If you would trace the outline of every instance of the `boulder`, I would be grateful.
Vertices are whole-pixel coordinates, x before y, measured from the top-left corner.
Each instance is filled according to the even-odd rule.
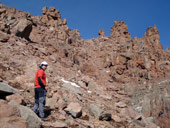
[[[67,113],[71,114],[74,118],[79,118],[82,114],[82,108],[79,103],[76,103],[72,102],[66,107],[68,108],[64,109]]]
[[[29,36],[32,30],[32,26],[33,24],[30,20],[24,19],[20,19],[19,23],[12,29],[12,33],[16,34],[15,35],[26,39],[29,40]]]
[[[119,123],[123,121],[122,120],[118,115],[112,115],[112,118],[114,121]]]
[[[93,104],[91,104],[90,103],[89,110],[91,114],[92,115],[97,119],[99,119],[100,115],[103,111],[101,108]]]
[[[111,120],[111,116],[112,116],[110,113],[106,112],[99,107],[93,104],[90,104],[89,109],[89,110],[92,116],[93,115],[96,119],[101,120],[110,121]]]
[[[0,101],[0,119],[5,117],[18,116],[20,115],[18,110],[17,107],[7,104],[5,101],[1,100]]]
[[[46,106],[50,107],[50,109],[55,109],[56,108],[57,100],[58,99],[50,98],[46,98]]]
[[[41,120],[40,119],[32,110],[25,106],[20,105],[19,106],[16,102],[12,101],[8,103],[17,107],[21,116],[27,123],[30,128],[41,128]]]
[[[12,101],[12,100],[16,102],[16,103],[22,105],[20,104],[24,104],[24,100],[22,96],[18,94],[12,94],[14,95],[7,96],[6,99],[8,102]]]
[[[63,86],[62,87],[66,90],[74,94],[78,95],[82,95],[82,92],[79,90],[80,89],[72,85],[74,84],[71,83],[65,83],[61,85]]]
[[[17,94],[21,93],[16,89],[12,87],[6,83],[2,82],[0,82],[0,95],[2,96],[6,96],[10,94],[12,94],[19,93]]]
[[[1,31],[0,32],[0,41],[3,42],[7,42],[9,38],[9,36],[5,33]]]
[[[10,117],[1,118],[0,121],[0,127],[3,128],[29,128],[26,122],[23,118],[19,117],[16,117],[14,116],[12,117],[8,118]]]

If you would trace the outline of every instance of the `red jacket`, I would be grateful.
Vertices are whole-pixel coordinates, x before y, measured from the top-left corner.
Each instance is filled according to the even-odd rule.
[[[41,88],[42,86],[43,83],[44,88],[46,85],[46,75],[44,71],[45,70],[39,69],[36,74],[35,77],[35,88]],[[40,79],[39,80],[39,78],[40,78]],[[42,82],[42,83],[41,83],[41,82]]]

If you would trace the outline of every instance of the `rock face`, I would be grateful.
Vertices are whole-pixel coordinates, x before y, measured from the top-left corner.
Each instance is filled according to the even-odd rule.
[[[60,16],[59,10],[55,9],[54,7],[50,7],[48,11],[47,7],[44,7],[42,10],[43,15],[41,19],[42,22],[47,25],[56,27],[59,26],[66,25],[67,23],[66,19],[63,19],[62,21],[61,16],[61,14]]]
[[[130,92],[129,90],[129,92],[133,97],[131,101],[134,106],[133,106],[135,110],[139,112],[139,113],[143,113],[146,117],[152,117],[156,118],[156,116],[158,120],[161,120],[157,122],[160,127],[169,127],[169,123],[164,123],[164,124],[160,121],[164,120],[164,121],[168,119],[169,117],[169,113],[170,105],[169,107],[170,102],[169,98],[170,92],[167,90],[169,90],[169,86],[170,82],[169,80],[165,81],[162,81],[156,84],[156,83],[152,85],[147,85],[143,87],[138,87],[140,86],[133,88],[136,90],[134,95],[134,91]],[[141,88],[143,89],[138,89]],[[140,99],[140,103],[139,101]]]
[[[115,20],[114,25],[111,29],[111,33],[110,37],[113,38],[122,37],[126,38],[130,38],[130,34],[128,32],[128,26],[126,24],[125,25],[123,21],[116,21]]]
[[[154,128],[158,126],[168,128],[169,124],[169,94],[170,92],[168,79],[170,75],[170,56],[169,47],[165,52],[162,48],[157,26],[149,27],[143,37],[139,38],[135,37],[131,39],[128,27],[123,21],[115,21],[111,29],[111,34],[107,37],[104,30],[100,30],[98,38],[86,40],[82,39],[79,30],[70,30],[67,24],[67,20],[61,18],[59,11],[53,7],[48,8],[44,7],[42,10],[43,16],[32,16],[28,13],[22,12],[14,8],[5,6],[0,3],[0,100],[0,109],[8,108],[9,110],[1,111],[0,123],[6,122],[4,127],[11,127],[11,123],[7,124],[8,121],[14,122],[14,118],[17,118],[14,126],[18,127],[19,124],[23,123],[23,128],[28,127],[41,127],[40,119],[35,115],[30,108],[34,105],[34,76],[39,67],[40,63],[45,60],[50,64],[46,71],[48,88],[47,97],[47,103],[45,107],[45,111],[48,121],[42,124],[44,128],[55,127],[67,127],[76,128],[80,127],[99,128],[123,127],[132,128],[141,128],[143,127]],[[23,99],[26,106],[20,105]],[[18,89],[21,95],[16,94]],[[10,106],[11,102],[15,106]],[[10,88],[8,84],[12,86]]]
[[[15,35],[26,39],[29,40],[29,36],[32,30],[32,27],[33,23],[31,17],[29,13],[22,13],[21,11],[17,10],[14,8],[5,7],[4,5],[0,4],[0,9],[2,10],[1,13],[0,20],[1,18],[0,30],[6,33],[10,34],[11,33]],[[8,36],[4,34],[2,36],[2,32],[0,34],[0,39],[1,41],[5,41],[8,40],[9,37]]]

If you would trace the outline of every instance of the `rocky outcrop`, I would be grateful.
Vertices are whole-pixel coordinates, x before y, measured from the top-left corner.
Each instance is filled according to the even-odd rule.
[[[123,21],[116,21],[115,20],[114,25],[111,29],[110,39],[111,38],[116,38],[120,37],[125,38],[130,38],[130,33],[128,31],[128,26],[126,24],[125,25]]]
[[[29,40],[29,36],[32,30],[32,28],[33,22],[29,13],[24,13],[18,10],[17,10],[14,8],[7,7],[1,4],[0,5],[0,9],[2,10],[1,13],[0,19],[1,21],[0,26],[0,30],[6,33],[15,35],[19,37],[24,38],[28,40]],[[4,35],[3,37],[4,39],[2,40],[1,38],[0,40],[5,41],[9,38],[7,35]]]
[[[69,30],[66,19],[61,19],[61,15],[58,10],[53,7],[48,8],[44,7],[42,10],[43,16],[30,16],[30,14],[22,12],[14,8],[8,8],[1,4],[0,9],[0,30],[4,34],[9,36],[9,38],[1,41],[6,41],[6,43],[0,43],[0,81],[7,83],[20,91],[20,95],[16,94],[9,96],[3,93],[0,97],[5,102],[15,103],[13,107],[20,111],[15,111],[14,115],[20,123],[24,120],[30,127],[40,127],[41,124],[38,117],[30,109],[34,103],[34,76],[42,60],[46,60],[49,64],[48,68],[46,72],[48,85],[47,100],[45,110],[48,121],[42,124],[44,128],[53,127],[70,127],[74,128],[79,127],[116,127],[125,127],[129,128],[146,127],[157,127],[157,125],[164,126],[168,125],[169,102],[168,97],[169,91],[168,87],[163,85],[159,86],[152,83],[159,83],[160,79],[165,80],[170,76],[170,58],[167,49],[166,54],[161,46],[159,34],[156,26],[148,28],[143,38],[130,38],[130,34],[128,31],[128,26],[122,21],[115,21],[111,31],[110,36],[106,37],[104,30],[99,31],[99,38],[86,40],[82,39],[79,30]],[[14,118],[10,115],[2,121],[7,121]],[[20,105],[24,99],[24,106]],[[30,39],[32,43],[28,40]],[[18,119],[18,117],[23,119]]]
[[[97,38],[101,38],[105,37],[105,31],[103,29],[98,32],[99,37]]]
[[[67,20],[65,19],[61,19],[61,16],[59,10],[55,9],[54,7],[50,7],[48,11],[47,7],[43,7],[42,11],[43,15],[41,18],[42,23],[43,23],[47,25],[55,27],[65,25],[67,24]]]

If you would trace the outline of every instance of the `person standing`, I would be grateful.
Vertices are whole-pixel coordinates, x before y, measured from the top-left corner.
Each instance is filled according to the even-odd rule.
[[[45,118],[44,108],[46,99],[46,93],[48,89],[46,83],[46,77],[45,70],[47,69],[48,63],[45,61],[43,61],[40,66],[40,70],[39,68],[37,72],[36,71],[35,80],[35,103],[33,107],[33,110],[36,114],[39,108],[39,115],[42,120],[45,121],[44,117]]]

